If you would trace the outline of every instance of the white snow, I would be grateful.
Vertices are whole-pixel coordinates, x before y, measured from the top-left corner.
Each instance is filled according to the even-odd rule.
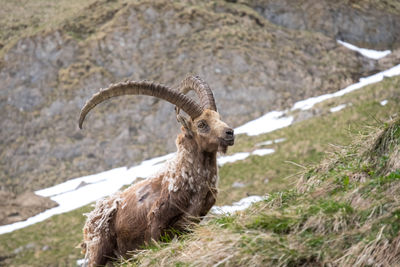
[[[239,160],[243,160],[250,156],[250,153],[246,152],[242,152],[231,155],[219,157],[217,160],[218,165],[221,166],[227,163],[232,163]]]
[[[285,138],[280,138],[278,139],[273,140],[269,140],[259,143],[257,143],[256,146],[263,146],[270,145],[282,142],[286,140]]]
[[[261,146],[272,145],[274,142],[274,140],[269,140],[259,143],[257,143],[256,146]]]
[[[267,149],[258,149],[253,151],[252,154],[253,155],[263,156],[266,155],[274,153],[275,151],[274,149],[270,149],[266,148]]]
[[[24,221],[14,223],[8,225],[0,226],[0,234],[11,232],[42,221],[54,215],[64,213],[76,209],[93,202],[101,198],[109,195],[117,191],[123,186],[131,183],[139,177],[146,178],[160,169],[164,161],[173,157],[175,153],[155,158],[144,161],[139,165],[131,168],[123,167],[114,169],[96,174],[70,180],[52,187],[37,191],[35,193],[42,196],[49,197],[60,205],[29,218]],[[83,186],[78,186],[83,184]]]
[[[77,266],[85,266],[85,264],[87,264],[86,258],[85,260],[84,258],[82,259],[77,260],[76,264],[77,262]]]
[[[212,207],[211,212],[215,214],[231,214],[237,211],[245,210],[247,208],[252,204],[267,199],[267,196],[262,197],[260,196],[250,196],[245,198],[244,198],[239,201],[234,203],[231,205],[220,206],[216,206]]]
[[[316,97],[312,97],[308,99],[296,102],[292,108],[292,111],[300,109],[301,110],[307,110],[312,108],[316,104],[324,101],[328,99],[338,97],[359,89],[367,85],[376,83],[382,81],[386,77],[391,77],[395,76],[400,75],[400,64],[389,69],[364,78],[360,78],[360,81],[334,93],[322,95]]]
[[[300,109],[302,110],[306,110],[310,109],[316,104],[324,101],[333,97],[333,94],[328,94],[324,95],[321,95],[316,97],[312,97],[308,99],[296,102],[292,108],[292,111]]]
[[[261,117],[247,123],[235,129],[235,134],[246,134],[251,136],[258,135],[265,133],[271,132],[278,129],[286,127],[292,124],[294,118],[290,116],[285,116],[285,112],[281,111],[271,111]]]
[[[382,100],[380,103],[381,106],[385,106],[388,102],[388,100],[384,99],[386,100]]]
[[[118,168],[92,175],[86,176],[79,178],[68,180],[68,181],[48,188],[36,191],[35,194],[46,197],[50,197],[76,190],[81,185],[85,183],[90,184],[101,183],[105,181],[108,177],[112,176],[121,175],[122,172],[126,172],[127,167]],[[86,186],[81,186],[84,187]]]
[[[106,188],[108,183],[113,184],[120,187],[126,184],[132,183],[137,177],[147,177],[153,173],[153,172],[161,167],[163,162],[173,157],[176,153],[172,153],[163,156],[144,161],[139,165],[131,168],[123,167],[114,169],[96,174],[73,179],[67,181],[52,187],[36,191],[35,193],[41,196],[48,197],[52,197],[53,200],[57,201],[57,195],[61,195],[73,191],[79,191],[91,186],[96,187],[99,185]],[[90,195],[96,194],[96,198],[101,193],[95,192]],[[83,186],[82,184],[88,184]]]
[[[343,104],[339,105],[335,107],[330,108],[330,112],[332,113],[337,112],[343,109],[347,106],[346,104]]]
[[[346,42],[339,40],[337,40],[338,43],[350,49],[358,52],[364,56],[376,60],[384,57],[390,54],[391,52],[390,50],[380,51],[362,48],[360,48],[356,46]]]
[[[232,163],[238,161],[243,160],[252,155],[264,156],[265,155],[274,153],[276,151],[273,149],[256,149],[258,150],[254,150],[252,153],[246,152],[241,152],[233,154],[233,155],[218,157],[217,162],[219,166],[222,166],[227,163]]]

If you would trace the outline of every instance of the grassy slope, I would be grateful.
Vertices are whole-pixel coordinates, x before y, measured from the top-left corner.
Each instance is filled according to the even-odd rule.
[[[94,2],[96,0],[85,0],[75,1],[63,0],[55,2],[51,2],[46,0],[31,1],[25,0],[18,0],[14,1],[0,0],[0,51],[3,47],[6,49],[12,45],[23,36],[31,35],[40,31],[41,30],[53,27],[69,17],[73,16],[81,11],[81,9]]]
[[[315,167],[309,167],[301,176],[296,187],[271,194],[269,199],[253,206],[246,211],[229,216],[217,216],[196,227],[192,233],[168,243],[157,244],[137,254],[128,262],[123,263],[122,266],[146,266],[151,265],[174,266],[343,266],[393,266],[400,262],[400,254],[398,248],[400,244],[400,202],[397,197],[400,190],[400,118],[388,125],[384,123],[378,123],[383,129],[369,127],[361,131],[356,142],[344,149],[339,148],[321,164]],[[343,118],[359,116],[358,125],[362,125],[365,113],[380,119],[382,113],[375,100],[369,99],[366,93],[374,95],[382,93],[379,89],[374,93],[370,90],[344,97],[352,100],[355,113],[350,110],[342,112]],[[336,121],[342,117],[335,115],[325,116],[326,123],[336,127]],[[392,81],[387,81],[375,87],[389,88]],[[304,123],[310,128],[321,117]],[[355,99],[365,99],[362,105],[354,104]],[[399,96],[393,99],[395,106],[399,101]],[[314,139],[320,137],[313,134]]]
[[[338,146],[348,145],[356,133],[368,131],[367,125],[377,125],[379,120],[386,120],[398,111],[400,78],[395,77],[348,95],[319,104],[316,108],[321,115],[301,122],[290,127],[256,137],[238,136],[237,142],[231,153],[254,150],[259,142],[286,137],[286,141],[270,146],[276,149],[275,153],[264,157],[252,156],[246,160],[224,165],[220,170],[220,194],[218,204],[228,204],[249,194],[260,194],[293,188],[294,184],[298,179],[298,175],[293,175],[304,169],[286,161],[306,166],[319,162],[326,151],[332,150],[331,144]],[[205,264],[210,256],[210,263],[222,260],[224,253],[213,248],[220,248],[233,256],[229,262],[240,264],[241,259],[258,262],[267,259],[260,256],[266,254],[265,250],[272,246],[281,251],[288,257],[287,262],[300,259],[303,252],[290,251],[289,236],[282,239],[282,243],[268,227],[284,227],[275,231],[286,233],[292,225],[297,227],[299,220],[299,214],[293,211],[286,211],[275,218],[272,214],[282,212],[280,208],[269,212],[272,203],[284,201],[293,198],[295,203],[304,203],[307,207],[311,207],[307,200],[291,191],[275,193],[274,202],[264,203],[244,213],[231,217],[216,217],[190,235],[184,237],[183,241],[176,241],[162,249],[145,250],[138,260],[143,264],[154,258],[154,262],[164,260],[171,263],[191,262],[193,257],[199,265]],[[12,266],[20,266],[24,264],[31,266],[74,266],[76,259],[80,258],[79,249],[74,248],[80,241],[84,218],[81,214],[91,209],[87,206],[72,212],[56,216],[44,222],[8,234],[0,235],[0,255],[10,257],[0,262]],[[352,106],[333,114],[328,111],[330,107],[351,102]],[[312,235],[311,242],[320,249],[325,240],[321,237]],[[232,188],[233,181],[242,181],[247,185],[243,188]],[[378,102],[388,98],[389,103],[382,107]],[[202,249],[197,248],[197,241],[201,243]],[[342,201],[338,201],[339,209],[342,209]],[[265,178],[269,179],[270,183],[264,184]],[[14,255],[15,249],[23,251]],[[321,205],[337,205],[329,202]],[[178,257],[169,257],[177,252]],[[296,206],[294,210],[301,208]],[[187,254],[189,258],[182,256]]]
[[[79,249],[74,248],[79,245],[82,234],[82,228],[85,218],[82,214],[90,211],[92,207],[87,206],[65,214],[57,215],[45,221],[23,229],[6,234],[0,236],[0,247],[1,255],[0,266],[21,266],[25,265],[32,266],[75,266],[77,259],[81,258]],[[16,257],[14,257],[14,250],[20,250]]]
[[[398,111],[400,78],[383,80],[380,84],[373,85],[350,94],[318,104],[315,109],[322,114],[310,120],[303,121],[286,128],[256,137],[238,136],[237,141],[231,153],[236,152],[249,151],[259,148],[257,144],[263,141],[285,138],[285,142],[266,147],[276,149],[275,153],[265,157],[252,156],[243,161],[225,165],[220,170],[220,184],[221,192],[218,204],[227,204],[244,197],[248,194],[261,194],[283,189],[293,184],[298,178],[291,176],[303,169],[291,163],[292,162],[303,166],[318,163],[330,147],[348,145],[355,134],[363,130],[365,126],[377,124],[377,120],[388,120],[390,116]],[[329,109],[340,104],[348,104],[352,105],[337,113],[330,113]],[[232,188],[231,184],[236,181],[241,181],[247,185],[243,188]],[[392,100],[386,106],[382,107],[379,102],[384,99]],[[266,178],[270,181],[267,185],[263,182]]]
[[[26,0],[16,0],[14,1],[0,0],[0,56],[2,57],[4,52],[15,44],[19,40],[27,36],[31,36],[41,31],[45,32],[54,29],[61,29],[73,37],[80,40],[95,32],[95,29],[99,27],[108,21],[118,9],[125,5],[120,1],[115,1],[107,5],[103,5],[103,2],[110,2],[106,0],[61,0],[57,1],[39,0],[32,1]],[[90,14],[84,15],[89,12],[86,10],[90,10]]]

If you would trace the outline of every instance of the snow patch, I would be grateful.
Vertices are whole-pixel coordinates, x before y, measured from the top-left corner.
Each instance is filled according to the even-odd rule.
[[[63,183],[41,190],[34,192],[37,194],[45,197],[49,197],[53,200],[57,202],[59,206],[45,211],[27,219],[28,220],[17,222],[12,224],[0,226],[0,234],[11,232],[45,220],[55,215],[71,211],[86,205],[111,194],[119,190],[122,186],[130,184],[135,181],[138,177],[146,178],[161,169],[165,160],[173,158],[175,152],[167,155],[144,161],[139,165],[131,168],[123,167],[114,169],[96,174],[73,179]],[[85,186],[78,186],[85,182]]]
[[[269,197],[266,196],[251,196],[244,198],[239,201],[234,203],[230,206],[231,205],[220,206],[216,206],[212,207],[211,212],[215,214],[231,214],[237,211],[241,211],[246,209],[252,204],[260,201],[265,200]]]
[[[343,109],[347,106],[346,104],[343,104],[339,105],[335,107],[330,108],[330,112],[332,113],[337,112]]]
[[[286,127],[292,124],[293,120],[293,116],[285,116],[286,113],[282,111],[271,111],[261,117],[247,123],[235,129],[235,134],[246,134],[250,136],[253,136],[271,132],[278,129]]]
[[[273,149],[256,149],[258,150],[254,150],[252,153],[252,155],[255,155],[262,156],[274,153],[276,151]]]
[[[258,150],[254,150],[252,153],[246,152],[242,152],[236,153],[232,155],[219,157],[217,160],[218,165],[221,166],[222,166],[227,163],[232,163],[238,161],[243,160],[252,155],[264,156],[265,155],[274,153],[276,151],[273,149],[256,149]]]
[[[259,143],[257,143],[256,146],[263,146],[270,145],[282,142],[286,140],[285,138],[279,138],[281,139],[269,140]]]
[[[391,77],[395,76],[400,75],[400,64],[385,71],[380,72],[365,78],[360,78],[359,82],[351,85],[341,90],[334,93],[322,95],[316,97],[312,97],[308,99],[296,102],[292,108],[291,111],[298,110],[307,110],[312,108],[316,104],[324,101],[331,98],[339,97],[359,89],[370,84],[373,84],[382,81],[386,77]]]
[[[360,48],[356,46],[346,42],[339,40],[337,40],[338,43],[342,45],[351,50],[359,52],[361,54],[366,57],[377,60],[382,58],[390,54],[391,52],[390,50],[380,51],[362,48]]]
[[[218,158],[217,161],[218,165],[221,166],[227,163],[232,163],[239,160],[243,160],[250,156],[250,153],[246,152],[241,152],[228,156],[223,156]]]

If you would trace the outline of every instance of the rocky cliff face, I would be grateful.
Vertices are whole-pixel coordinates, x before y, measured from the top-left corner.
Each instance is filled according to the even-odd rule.
[[[86,100],[100,88],[125,79],[138,80],[144,79],[175,86],[189,73],[198,74],[208,82],[214,91],[218,107],[225,120],[233,126],[237,126],[268,111],[288,107],[294,102],[315,95],[335,91],[380,68],[376,61],[369,60],[338,45],[333,37],[342,37],[347,41],[353,41],[352,24],[326,19],[306,8],[270,1],[263,5],[254,2],[244,3],[189,1],[160,2],[154,1],[92,1],[76,14],[60,22],[4,45],[1,51],[0,72],[0,110],[2,118],[0,122],[0,187],[4,190],[19,192],[46,187],[81,175],[98,172],[115,167],[134,164],[148,157],[174,151],[174,139],[180,127],[175,119],[172,105],[150,97],[121,97],[100,105],[88,117],[83,131],[78,130],[77,121],[80,110]],[[396,47],[399,27],[381,29],[383,15],[370,11],[353,11],[368,22],[368,28],[384,34],[359,41],[374,46]],[[352,14],[352,7],[318,4],[323,12],[336,12],[345,18]],[[398,15],[392,14],[386,17],[398,26]]]
[[[289,0],[277,0],[259,1],[244,1],[261,15],[273,23],[290,29],[305,30],[315,32],[319,32],[327,36],[349,42],[364,47],[370,47],[376,49],[383,49],[399,47],[400,41],[400,3],[396,1],[326,1],[304,0],[295,3]]]

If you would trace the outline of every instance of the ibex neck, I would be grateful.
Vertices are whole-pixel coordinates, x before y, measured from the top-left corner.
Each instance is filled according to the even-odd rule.
[[[178,152],[177,150],[178,161],[181,161],[182,165],[186,166],[190,168],[191,164],[194,167],[200,168],[200,170],[207,170],[210,172],[217,173],[217,152],[210,152],[202,151],[195,142],[194,140],[186,137],[182,138],[183,139],[178,138],[177,143]]]
[[[179,188],[193,192],[193,193],[202,191],[206,188],[214,188],[217,186],[218,176],[216,153],[210,153],[199,150],[197,144],[191,139],[180,135],[176,141],[178,150],[173,163],[171,163],[165,178],[169,183],[169,192],[175,192],[179,190]]]
[[[206,168],[217,168],[217,153],[215,152],[207,152],[201,151],[203,152],[199,152],[200,156],[201,164]]]
[[[179,154],[184,155],[182,158],[183,161],[188,161],[193,164],[200,166],[205,169],[212,170],[217,170],[217,152],[208,152],[201,150],[197,143],[192,139],[194,138],[187,137],[183,135],[178,136],[176,143],[178,151],[176,152]]]

